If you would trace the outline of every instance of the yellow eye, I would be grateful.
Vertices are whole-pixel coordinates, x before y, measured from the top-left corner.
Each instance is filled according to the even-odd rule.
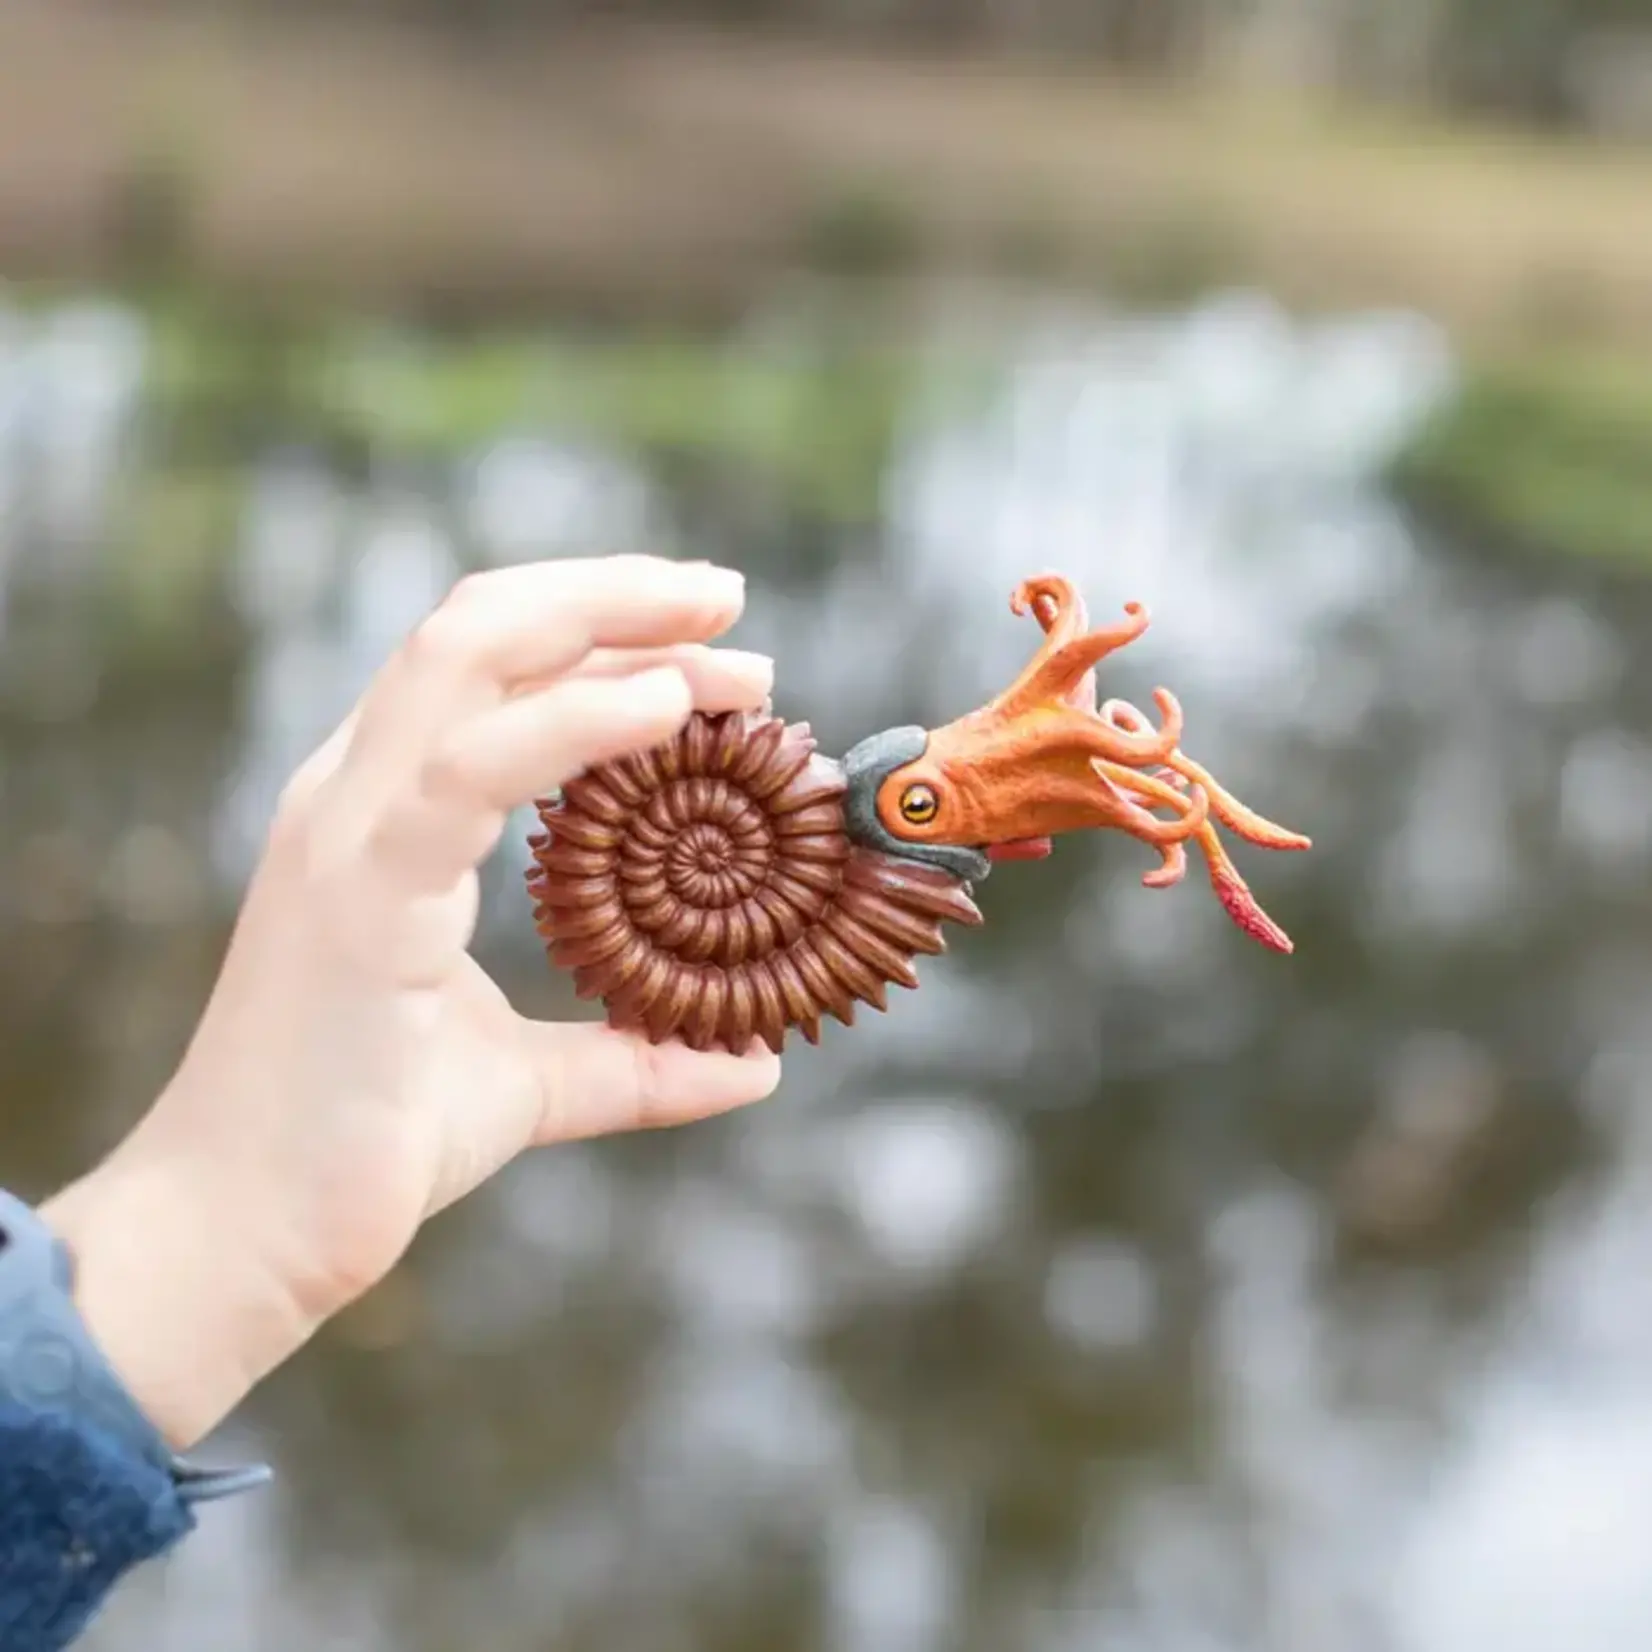
[[[903,792],[899,801],[899,808],[902,818],[908,823],[921,826],[933,821],[938,811],[939,804],[935,792],[926,784],[913,784]]]

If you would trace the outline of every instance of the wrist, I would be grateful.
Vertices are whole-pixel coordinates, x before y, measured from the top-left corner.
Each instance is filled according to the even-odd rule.
[[[104,1164],[41,1206],[40,1216],[67,1246],[75,1264],[75,1305],[90,1334],[138,1406],[174,1450],[188,1450],[228,1415],[255,1383],[298,1348],[313,1330],[280,1283],[237,1243],[237,1200],[215,1180],[212,1167],[150,1145],[139,1131]]]

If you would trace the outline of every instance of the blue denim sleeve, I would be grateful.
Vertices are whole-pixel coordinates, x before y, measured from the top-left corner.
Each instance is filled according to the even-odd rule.
[[[59,1652],[81,1633],[118,1581],[128,1570],[168,1549],[194,1527],[193,1517],[169,1474],[97,1429],[66,1417],[0,1402],[0,1646],[7,1652]]]

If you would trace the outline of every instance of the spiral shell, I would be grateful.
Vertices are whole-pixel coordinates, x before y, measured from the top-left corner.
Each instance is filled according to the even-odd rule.
[[[778,1053],[791,1026],[816,1043],[824,1015],[852,1025],[857,1001],[886,1010],[888,984],[917,987],[916,957],[944,952],[943,920],[974,925],[982,921],[965,885],[948,873],[862,848],[845,831],[843,770],[817,753],[808,727],[762,713],[694,714],[678,737],[647,753],[595,766],[537,807],[544,830],[529,841],[535,863],[528,875],[536,925],[554,965],[572,970],[578,997],[603,1001],[611,1025],[640,1031],[654,1043],[676,1037],[696,1049],[745,1050],[756,1037]]]

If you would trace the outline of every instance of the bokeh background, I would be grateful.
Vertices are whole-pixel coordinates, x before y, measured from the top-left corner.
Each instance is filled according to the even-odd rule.
[[[175,1561],[135,1578],[86,1645],[111,1652],[1646,1652],[1652,1633],[1652,395],[1652,7],[1639,0],[247,0],[241,4],[9,0],[0,10],[0,1164],[10,1185],[42,1195],[112,1144],[168,1076],[206,991],[278,786],[460,571],[524,557],[643,548],[737,563],[753,592],[736,640],[779,656],[779,702],[839,751],[877,727],[944,721],[1005,685],[1034,640],[1006,599],[1026,572],[1065,569],[1101,612],[1143,598],[1155,629],[1109,668],[1113,693],[1180,692],[1195,753],[1261,810],[1313,834],[1309,857],[1240,856],[1300,950],[1286,961],[1245,942],[1200,885],[1145,892],[1139,844],[1079,839],[982,887],[987,918],[882,1016],[798,1050],[771,1105],[680,1133],[546,1152],[434,1225],[399,1272],[259,1392],[213,1447],[278,1465],[272,1493],[213,1511]],[[523,822],[491,868],[479,949],[525,1010],[572,1010],[537,948],[521,883]]]

